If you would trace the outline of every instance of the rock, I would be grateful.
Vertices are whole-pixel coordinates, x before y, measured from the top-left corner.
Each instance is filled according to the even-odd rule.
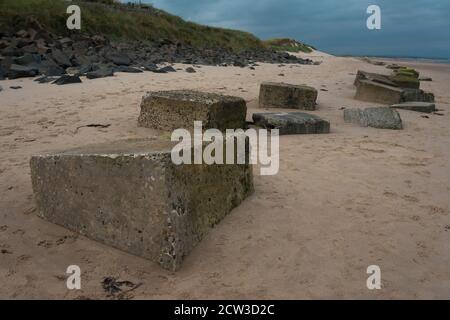
[[[20,57],[15,58],[14,61],[15,63],[19,65],[26,66],[32,64],[40,64],[42,61],[41,55],[35,54],[26,53],[26,54]]]
[[[127,54],[120,52],[111,52],[113,53],[108,53],[104,56],[111,62],[112,62],[117,65],[129,66],[131,64],[131,60]]]
[[[434,80],[430,77],[421,77],[420,76],[419,81],[428,82],[430,82]]]
[[[10,79],[14,79],[28,77],[33,77],[37,75],[38,73],[38,69],[34,67],[17,65],[18,64],[12,64],[8,72],[8,78]]]
[[[50,77],[57,76],[62,76],[65,72],[65,70],[57,65],[53,60],[44,60],[39,66],[39,71],[40,73]]]
[[[89,79],[96,79],[101,78],[114,76],[114,72],[112,68],[102,66],[100,69],[93,71],[87,73],[86,76]]]
[[[10,86],[10,90],[11,89],[15,90],[22,89],[22,86]]]
[[[61,85],[71,84],[78,83],[82,83],[81,79],[78,76],[64,75],[62,76],[53,82],[54,84]]]
[[[34,80],[34,81],[39,83],[41,84],[53,82],[58,79],[58,77],[52,76],[45,76],[47,75],[40,77]]]
[[[157,71],[159,69],[157,65],[153,63],[148,63],[150,64],[147,64],[144,66],[145,70],[153,72]]]
[[[163,130],[173,130],[179,128],[192,129],[195,121],[203,121],[203,129],[216,128],[220,130],[231,129],[244,128],[247,108],[245,100],[241,98],[210,93],[205,93],[187,90],[176,90],[172,91],[168,91],[150,92],[142,98],[141,111],[138,121],[139,126]]]
[[[406,110],[409,110],[419,112],[428,113],[435,112],[436,108],[434,103],[420,102],[403,102],[405,103],[391,105],[391,108]]]
[[[355,97],[358,100],[374,102],[386,104],[394,104],[402,102],[403,89],[391,86],[390,86],[373,81],[369,80],[360,80],[357,87],[357,91]]]
[[[114,72],[134,73],[142,73],[143,71],[141,69],[133,67],[127,66],[119,66],[115,68],[114,67]]]
[[[3,91],[3,88],[0,84],[0,92]]]
[[[291,112],[289,113],[253,113],[253,120],[256,125],[268,129],[279,129],[280,135],[291,134],[313,134],[330,133],[330,123],[315,115],[299,112]]]
[[[176,72],[176,70],[171,66],[166,66],[164,67],[160,69],[159,68],[159,72],[165,73],[172,72]]]
[[[30,161],[32,184],[35,197],[38,216],[46,220],[105,244],[158,263],[164,268],[173,271],[179,269],[183,260],[189,253],[205,236],[211,228],[218,224],[222,219],[249,196],[254,190],[251,164],[232,165],[193,165],[187,164],[175,165],[171,159],[171,153],[174,143],[161,138],[150,140],[129,140],[112,142],[59,152],[36,155]]]
[[[57,49],[53,49],[51,55],[54,61],[60,66],[64,68],[67,68],[72,66],[72,64],[69,57],[63,52],[62,51]]]
[[[382,129],[393,129],[398,130],[403,128],[402,123],[401,117],[397,111],[391,108],[387,107],[373,107],[364,109],[354,108],[348,108],[344,109],[344,118],[345,122],[350,123],[354,123],[364,127],[372,127]]]
[[[296,85],[281,83],[267,82],[263,82],[260,87],[259,102],[259,106],[262,108],[288,108],[310,110],[315,110],[318,91],[311,87],[303,85]]]
[[[71,67],[66,69],[66,73],[70,75],[80,76],[84,76],[85,75],[89,72],[94,71],[92,65],[82,65],[84,66],[76,67]]]
[[[186,67],[186,72],[189,73],[196,73],[196,70],[192,67],[188,67],[187,69]]]

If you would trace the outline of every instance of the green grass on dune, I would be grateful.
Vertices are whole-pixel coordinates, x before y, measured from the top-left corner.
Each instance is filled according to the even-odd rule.
[[[0,0],[0,30],[11,30],[16,31],[22,28],[26,28],[31,18],[35,19],[51,32],[61,35],[66,35],[72,33],[66,27],[66,21],[69,15],[65,11],[70,4],[78,4],[81,8],[82,33],[89,34],[100,34],[116,40],[155,40],[163,38],[186,43],[200,48],[211,47],[229,48],[235,51],[265,47],[263,42],[252,34],[241,31],[205,26],[185,21],[181,18],[149,6],[133,6],[122,4],[107,4],[98,2],[111,2],[110,0],[96,1],[74,1],[70,2],[62,0]]]
[[[278,51],[299,52],[309,53],[313,51],[314,47],[297,41],[292,39],[284,38],[274,38],[276,39],[272,39],[264,41],[265,45],[272,48],[273,49]]]

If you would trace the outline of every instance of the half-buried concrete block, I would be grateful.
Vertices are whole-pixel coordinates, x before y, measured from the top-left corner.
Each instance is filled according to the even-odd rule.
[[[374,107],[370,108],[362,109],[357,108],[345,109],[344,112],[344,118],[345,122],[350,123],[354,123],[364,127],[372,127],[382,129],[393,129],[398,130],[403,128],[401,117],[397,111],[388,107]]]
[[[261,108],[287,108],[309,110],[316,110],[316,102],[318,95],[318,91],[314,88],[303,85],[296,85],[281,83],[267,82],[263,82],[260,87],[259,104]]]
[[[355,99],[365,101],[376,102],[386,104],[394,104],[402,102],[403,89],[391,86],[373,81],[369,80],[359,80],[355,97]]]
[[[436,108],[434,103],[420,102],[403,102],[405,103],[391,105],[391,108],[398,109],[407,110],[426,113],[430,113],[436,111]]]
[[[176,90],[172,91],[168,91],[150,92],[142,98],[141,111],[138,121],[139,126],[168,131],[180,128],[192,129],[195,121],[202,121],[204,129],[216,128],[220,130],[244,128],[247,108],[245,100],[239,97],[227,96],[212,93],[208,93],[186,90]]]
[[[280,135],[297,134],[321,134],[330,132],[330,123],[327,121],[315,115],[301,112],[291,112],[289,113],[257,113],[253,114],[253,120],[256,125],[268,129],[279,129]]]
[[[30,162],[32,181],[39,216],[45,219],[103,243],[159,263],[163,267],[170,270],[177,270],[183,259],[205,235],[209,229],[221,221],[232,209],[240,204],[253,190],[253,179],[251,164],[197,165],[184,164],[174,165],[171,159],[172,142],[160,139],[147,139],[145,140],[128,140],[89,146],[62,152],[58,152],[33,156]]]

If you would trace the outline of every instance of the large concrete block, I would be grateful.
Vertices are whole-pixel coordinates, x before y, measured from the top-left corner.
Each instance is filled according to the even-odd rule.
[[[180,128],[190,129],[194,126],[194,121],[203,121],[203,129],[216,128],[220,130],[244,128],[247,108],[245,100],[241,98],[210,93],[205,93],[187,90],[176,90],[172,91],[168,91],[150,92],[142,98],[141,111],[138,121],[139,126],[169,131]]]
[[[395,87],[369,80],[360,80],[358,84],[355,99],[366,101],[392,105],[391,104],[401,103],[402,99],[403,89]]]
[[[281,83],[267,82],[263,82],[260,87],[259,102],[260,108],[287,108],[309,110],[315,110],[318,93],[316,89],[305,85],[296,85]]]
[[[371,127],[381,129],[389,129],[398,130],[403,129],[402,119],[397,111],[391,108],[387,107],[373,107],[362,109],[356,108],[344,109],[344,118],[345,122],[357,124],[363,127]]]
[[[330,132],[330,123],[327,121],[315,115],[302,112],[290,112],[288,113],[253,113],[253,120],[256,125],[268,129],[278,129],[280,134],[280,135],[297,134],[321,134]]]
[[[208,231],[253,192],[253,179],[251,164],[235,165],[230,164],[218,165],[192,165],[188,164],[174,165],[171,159],[172,142],[159,139],[145,140],[128,140],[33,156],[30,163],[33,189],[40,217],[93,239],[122,250],[157,262],[166,269],[175,270],[179,267],[183,259]]]

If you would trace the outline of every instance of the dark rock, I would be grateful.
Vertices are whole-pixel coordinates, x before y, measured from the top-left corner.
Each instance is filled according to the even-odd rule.
[[[18,64],[12,64],[8,72],[8,78],[10,79],[14,79],[28,77],[33,77],[37,75],[38,73],[38,69],[34,67],[17,65]]]
[[[22,89],[22,87],[20,86],[10,86],[11,89],[15,90]]]
[[[348,108],[344,109],[344,118],[345,122],[358,124],[363,127],[372,127],[382,129],[392,129],[396,130],[403,129],[402,121],[400,116],[398,112],[392,108],[386,107],[373,107],[371,108],[362,109],[356,108]]]
[[[72,66],[72,64],[69,57],[62,51],[57,49],[53,49],[51,55],[54,61],[60,66],[64,68],[66,68]]]
[[[315,115],[301,112],[291,112],[289,113],[253,113],[253,120],[256,125],[268,129],[279,129],[280,135],[295,134],[315,134],[330,133],[330,123]]]
[[[406,110],[414,111],[418,112],[429,113],[436,111],[436,108],[434,103],[420,102],[404,102],[406,103],[396,104],[392,105],[391,108]]]
[[[117,65],[121,65],[128,66],[131,64],[131,60],[128,55],[124,54],[126,53],[116,52],[110,52],[112,53],[107,53],[105,56],[105,58],[111,62],[112,62]]]
[[[3,91],[3,88],[0,84],[0,92]]]
[[[26,53],[26,54],[20,57],[14,59],[14,61],[16,64],[24,66],[32,64],[40,64],[42,61],[42,59],[40,55],[36,54]]]
[[[160,69],[155,72],[157,73],[161,73],[176,72],[176,70],[171,66],[166,66],[162,68],[160,68]]]
[[[154,72],[158,70],[158,66],[157,65],[153,63],[148,63],[150,64],[147,64],[144,66],[145,70],[149,71]]]
[[[134,73],[141,73],[144,72],[140,69],[135,67],[125,66],[122,65],[114,68],[114,72]]]
[[[114,76],[114,73],[113,68],[105,67],[101,67],[97,70],[93,71],[87,73],[86,76],[89,79],[96,79],[101,78]]]
[[[57,76],[55,77],[61,76],[65,73],[64,69],[56,65],[49,65],[45,66],[41,65],[40,68],[40,72],[45,75],[48,76]]]
[[[34,80],[35,81],[41,84],[48,83],[52,82],[58,79],[58,77],[48,76],[44,76],[40,77]]]
[[[54,84],[61,85],[71,84],[78,83],[82,83],[81,79],[77,76],[64,75],[62,76],[53,82]]]
[[[196,73],[196,70],[192,67],[188,67],[187,69],[186,67],[186,72],[189,73]]]
[[[23,54],[23,50],[20,49],[14,46],[9,46],[5,48],[1,51],[1,54],[4,56],[19,56]]]

